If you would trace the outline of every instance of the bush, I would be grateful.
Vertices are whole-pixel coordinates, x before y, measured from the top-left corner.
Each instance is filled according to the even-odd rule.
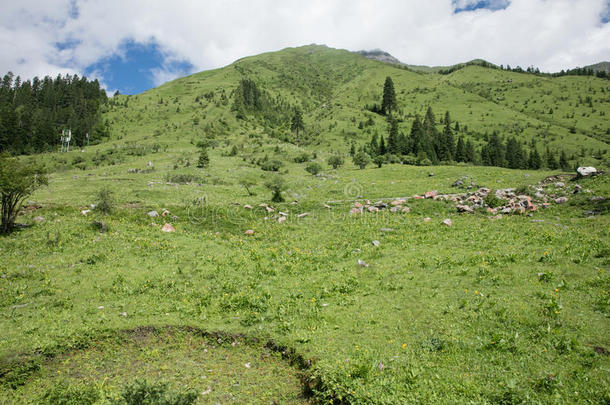
[[[96,198],[96,205],[95,209],[100,212],[104,215],[110,214],[112,212],[114,205],[114,194],[109,188],[105,187],[97,191]]]
[[[334,155],[330,157],[329,157],[327,162],[330,167],[331,165],[333,169],[336,169],[344,164],[344,161],[342,157],[338,155]]]
[[[270,171],[277,172],[283,166],[283,162],[278,160],[268,160],[263,162],[262,161],[261,168],[263,171]]]
[[[294,160],[295,163],[302,163],[306,162],[310,160],[310,155],[307,153],[303,152],[295,157]]]
[[[112,402],[116,404],[137,405],[189,405],[194,403],[198,396],[197,392],[190,390],[186,392],[176,392],[170,391],[167,383],[162,382],[152,383],[140,380],[136,380],[133,384],[129,384],[125,385],[121,393],[121,398]]]
[[[353,159],[353,163],[361,169],[365,169],[368,164],[369,164],[371,160],[370,156],[363,151],[359,151],[354,155]]]
[[[305,170],[309,173],[315,176],[316,175],[321,171],[321,165],[315,162],[311,162],[306,166]]]
[[[197,167],[200,168],[205,168],[209,166],[210,161],[208,153],[206,148],[201,148],[198,160]]]
[[[59,383],[46,391],[42,398],[42,404],[57,405],[85,405],[97,403],[100,399],[100,395],[98,391],[95,387],[89,385],[81,387],[77,387],[65,384],[66,383]]]
[[[495,190],[491,190],[487,196],[484,199],[485,204],[491,208],[496,208],[504,205],[504,201],[496,196],[495,194]]]
[[[381,155],[377,155],[373,160],[373,162],[378,166],[376,167],[381,168],[383,164],[384,162],[385,164],[385,157]]]
[[[273,192],[271,202],[283,202],[284,200],[283,196],[280,194],[286,189],[286,185],[284,179],[280,175],[276,175],[271,178],[265,183],[265,187],[266,187]]]
[[[204,183],[204,181],[201,177],[191,174],[172,174],[168,173],[165,177],[165,181],[167,182],[180,184],[195,183]]]

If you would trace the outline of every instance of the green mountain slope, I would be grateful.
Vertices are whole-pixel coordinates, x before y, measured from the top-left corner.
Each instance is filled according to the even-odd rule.
[[[422,74],[372,60],[351,52],[311,45],[243,58],[224,68],[200,73],[176,80],[136,96],[120,96],[113,99],[105,114],[111,125],[114,139],[124,142],[156,141],[170,137],[176,141],[196,143],[201,137],[218,137],[225,142],[249,143],[243,135],[256,133],[266,144],[271,137],[286,141],[293,140],[287,116],[284,125],[270,126],[250,115],[239,120],[232,109],[233,93],[242,78],[250,78],[271,98],[286,106],[300,108],[304,111],[306,134],[310,148],[319,153],[348,152],[350,142],[362,143],[369,140],[373,131],[385,136],[387,129],[385,118],[366,110],[364,106],[380,103],[384,79],[390,75],[395,83],[398,105],[399,130],[408,135],[414,115],[423,116],[429,105],[439,118],[448,110],[453,120],[459,122],[460,130],[456,135],[470,139],[479,147],[485,143],[486,135],[496,131],[503,137],[515,136],[524,143],[535,141],[541,151],[547,146],[553,151],[564,150],[574,163],[600,164],[610,138],[610,127],[606,113],[610,110],[610,87],[607,81],[591,77],[574,77],[548,78],[475,66],[467,66],[448,75]],[[372,126],[361,126],[366,121],[373,122]]]

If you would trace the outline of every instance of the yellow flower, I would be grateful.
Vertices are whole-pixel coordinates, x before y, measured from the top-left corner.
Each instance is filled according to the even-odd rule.
[[[401,347],[404,349],[408,346],[407,345],[406,343],[403,343]]]
[[[478,290],[475,290],[474,293],[476,295],[478,295]]]

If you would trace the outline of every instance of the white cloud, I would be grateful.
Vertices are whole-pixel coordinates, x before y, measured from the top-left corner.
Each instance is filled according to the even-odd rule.
[[[238,1],[90,0],[22,0],[5,6],[0,17],[0,72],[11,70],[25,76],[80,72],[97,61],[121,51],[121,44],[128,40],[145,43],[155,40],[166,56],[167,64],[152,72],[157,83],[181,73],[167,68],[173,60],[186,60],[200,70],[223,66],[241,57],[291,46],[318,43],[352,50],[382,48],[406,63],[436,65],[452,64],[481,57],[495,63],[526,66],[535,65],[548,72],[607,60],[610,53],[610,24],[601,24],[600,17],[607,8],[607,0],[512,0],[505,9],[494,11],[483,9],[455,14],[454,7],[472,5],[475,0],[399,0],[260,0]],[[56,43],[76,43],[74,47],[58,50]],[[493,8],[499,8],[507,0],[489,0]]]

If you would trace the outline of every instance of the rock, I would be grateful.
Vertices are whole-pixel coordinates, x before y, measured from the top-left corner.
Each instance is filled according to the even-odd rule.
[[[502,217],[502,214],[497,214],[499,215],[491,216],[490,219],[495,220],[502,219],[503,215]]]
[[[120,316],[127,317],[127,313],[126,312],[122,312],[121,311]]]
[[[380,246],[380,242],[377,240],[373,240],[371,243],[372,245],[378,247],[376,246]]]
[[[543,203],[542,206],[544,208],[548,208],[552,205],[549,203]]]
[[[281,211],[280,211],[277,213],[281,216],[285,216],[287,217],[288,215],[289,214]]]
[[[147,164],[148,167],[153,167],[153,165],[152,161],[148,161]]]
[[[280,216],[277,221],[279,222],[277,223],[281,223],[280,224],[286,221],[286,217],[284,216]]]
[[[163,210],[162,214],[160,215],[163,217],[170,215],[170,212],[167,210]]]
[[[431,191],[429,191],[424,194],[424,197],[427,198],[433,198],[437,196],[438,194],[439,193],[435,190]]]
[[[358,259],[357,264],[359,265],[357,266],[364,267],[369,267],[369,264],[368,264],[362,260]]]
[[[409,208],[411,207],[406,207],[402,208],[401,212],[404,213],[409,213],[411,209]]]
[[[574,187],[573,194],[577,194],[581,192],[582,190],[582,186],[578,184],[577,183]]]
[[[378,212],[379,210],[380,209],[374,206],[370,206],[366,209],[370,212]]]
[[[247,204],[243,206],[245,207],[243,208],[247,209],[252,210],[253,208],[251,205]]]
[[[353,202],[355,203],[353,204],[355,208],[362,208],[363,206],[362,204],[356,201],[357,202]]]
[[[324,204],[323,207],[329,209],[333,208],[329,205],[327,204],[326,204]]]
[[[269,205],[265,203],[260,203],[262,204],[257,205],[262,208],[265,208]]]
[[[299,214],[298,213],[297,218],[301,218],[305,217],[309,215],[310,214],[306,212],[304,213]]]
[[[431,220],[431,218],[429,217],[427,217],[422,220],[425,222],[430,222]]]
[[[450,219],[446,219],[442,221],[442,224],[448,227],[451,227],[452,225],[452,220]]]
[[[393,206],[398,206],[402,205],[406,203],[406,200],[402,199],[397,199],[399,200],[392,201],[391,204]]]
[[[247,230],[244,232],[246,236],[247,235],[253,235],[254,233],[254,231],[250,229],[248,230]]]
[[[148,212],[148,214],[146,214],[150,217],[157,217],[159,216],[158,212],[153,210],[153,211]]]
[[[473,208],[467,205],[457,205],[456,207],[458,212],[463,213],[474,213],[474,212]]]
[[[275,209],[269,206],[266,206],[265,208],[268,213],[271,213],[275,211]]]
[[[33,218],[34,222],[39,223],[41,223],[45,221],[45,218],[41,216],[37,216]]]
[[[565,183],[561,182],[556,182],[554,183],[555,187],[560,188],[561,188],[565,187]]]
[[[464,181],[461,179],[456,180],[453,184],[452,182],[452,187],[460,187],[464,185]]]
[[[488,213],[495,214],[497,213],[497,209],[489,207],[487,207],[486,212]]]
[[[578,167],[577,172],[580,176],[585,177],[587,177],[593,175],[597,173],[597,169],[593,167]]]
[[[557,204],[563,204],[567,202],[568,200],[568,198],[566,197],[560,197],[558,198],[557,198],[553,201]]]
[[[90,212],[92,211],[88,209],[85,210],[82,210],[81,213],[82,215],[86,215]]]
[[[358,208],[352,208],[350,211],[350,215],[361,214],[362,212],[362,210]]]
[[[511,213],[513,209],[510,207],[503,207],[500,212],[503,214],[509,214]]]
[[[382,228],[381,227],[380,232],[392,232],[395,230],[392,228]]]
[[[168,232],[169,233],[174,232],[176,231],[174,227],[171,224],[167,223],[165,223],[161,230],[164,232]]]
[[[392,207],[391,209],[390,207],[390,212],[395,213],[399,211],[399,207]]]
[[[431,171],[429,174],[428,172],[428,177],[433,177],[434,175],[433,171],[432,173]]]

